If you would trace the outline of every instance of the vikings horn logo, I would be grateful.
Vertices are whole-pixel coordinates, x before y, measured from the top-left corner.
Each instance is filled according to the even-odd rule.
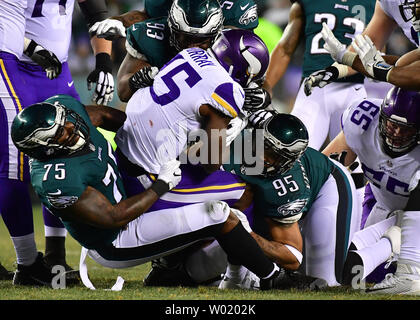
[[[257,57],[256,57],[248,50],[249,46],[247,47],[244,45],[243,40],[243,35],[240,40],[240,45],[239,43],[241,53],[244,58],[247,62],[248,63],[248,67],[247,72],[249,76],[248,83],[247,83],[248,85],[251,80],[251,79],[259,73],[262,67],[261,63],[260,62]]]

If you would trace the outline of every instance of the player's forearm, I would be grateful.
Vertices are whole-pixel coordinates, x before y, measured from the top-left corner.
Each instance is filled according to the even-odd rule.
[[[97,36],[93,36],[90,41],[91,41],[91,45],[95,56],[100,53],[106,53],[109,55],[111,55],[112,49],[112,41],[107,40],[102,38],[98,38]]]
[[[119,99],[123,102],[128,102],[128,101],[134,93],[131,89],[129,84],[129,80],[134,74],[135,73],[130,73],[121,75],[119,71],[117,78],[117,91]]]
[[[128,28],[130,26],[135,23],[143,21],[149,18],[149,17],[146,13],[141,11],[134,10],[118,16],[114,16],[110,18],[113,19],[118,20],[123,23],[124,27]]]
[[[277,52],[273,51],[273,55],[272,55],[270,64],[266,74],[266,78],[263,86],[269,93],[272,97],[272,92],[274,87],[280,80],[284,75],[291,60],[291,57],[287,54],[285,52],[282,48],[279,48]]]
[[[389,72],[387,79],[388,82],[394,84],[395,86],[403,88],[403,89],[416,91],[420,90],[420,79],[419,75],[420,73],[420,61],[418,61],[405,66],[399,67],[397,66],[392,69]]]
[[[297,268],[301,265],[297,259],[284,244],[278,242],[272,241],[267,240],[254,232],[251,233],[251,234],[263,251],[267,257],[274,261],[279,265],[287,269],[294,270],[299,269]]]
[[[107,107],[95,105],[89,105],[85,107],[92,123],[96,127],[100,127],[106,130],[112,131],[116,132],[123,124],[125,122],[126,116],[125,112],[119,110],[111,107]]]

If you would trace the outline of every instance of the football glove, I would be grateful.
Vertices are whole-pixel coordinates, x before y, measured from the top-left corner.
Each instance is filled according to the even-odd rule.
[[[159,174],[156,182],[152,184],[151,189],[157,193],[159,197],[165,193],[172,189],[181,181],[181,176],[180,161],[174,159],[167,162],[161,166]]]
[[[116,39],[120,37],[126,37],[126,29],[121,21],[114,19],[109,18],[102,21],[96,22],[89,30],[89,32],[92,36],[95,35],[99,38],[104,38],[107,40],[112,40]]]
[[[129,85],[131,90],[134,92],[141,88],[147,87],[152,85],[154,81],[154,78],[157,74],[159,70],[157,67],[147,66],[142,68],[131,76],[129,80]]]
[[[312,93],[313,88],[316,87],[322,88],[328,84],[338,79],[339,72],[337,68],[333,66],[330,66],[326,68],[327,69],[317,71],[313,73],[308,77],[305,79],[304,84],[304,91],[307,97],[308,96]]]
[[[387,81],[387,76],[393,66],[387,64],[382,57],[381,53],[377,49],[371,40],[368,36],[357,35],[353,41],[352,45],[359,57],[366,71],[372,78],[383,81]]]
[[[260,110],[258,111],[253,113],[248,117],[248,121],[256,128],[262,128],[263,125],[265,121],[271,118],[275,113],[275,111],[265,110]]]
[[[248,124],[248,120],[245,116],[245,118],[241,118],[238,116],[231,120],[230,121],[227,128],[226,133],[226,146],[230,146],[230,145],[246,126]]]
[[[340,63],[342,63],[342,59],[344,55],[347,50],[346,46],[340,42],[329,28],[325,22],[323,22],[322,25],[322,29],[321,34],[325,42],[324,47],[330,54],[332,58],[336,61]]]
[[[346,152],[345,150],[340,153],[333,153],[329,155],[330,158],[339,162],[343,165],[345,166],[345,159],[347,155],[347,150]],[[355,161],[348,166],[347,167],[351,174],[359,165],[359,162]]]
[[[92,90],[93,83],[96,83],[96,87],[92,97],[92,101],[100,105],[106,105],[113,100],[114,86],[114,79],[112,73],[112,64],[111,59],[109,54],[105,53],[100,53],[96,55],[96,65],[95,69],[89,74],[87,78],[87,82],[88,90]]]
[[[269,93],[262,87],[256,86],[249,86],[248,88],[244,88],[245,95],[244,106],[243,104],[243,109],[247,111],[255,111],[259,110],[264,109],[269,105],[271,104],[271,98]]]
[[[46,49],[34,41],[29,39],[25,38],[24,54],[28,56],[31,60],[43,68],[46,72],[46,74],[49,79],[53,79],[58,77],[62,70],[62,64],[54,53]]]

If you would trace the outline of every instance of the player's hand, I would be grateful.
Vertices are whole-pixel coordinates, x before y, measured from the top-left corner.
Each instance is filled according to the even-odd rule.
[[[174,188],[181,180],[181,176],[180,161],[179,161],[175,159],[166,162],[161,166],[159,174],[157,179],[162,181],[166,184],[168,189],[166,190],[168,191]]]
[[[153,66],[146,66],[141,69],[135,73],[130,77],[129,81],[129,85],[132,91],[134,92],[141,88],[147,87],[152,85],[154,81],[154,78],[157,74],[159,70],[157,67]]]
[[[342,59],[344,55],[347,50],[346,46],[339,41],[334,35],[325,22],[322,23],[323,28],[322,29],[321,34],[325,42],[324,47],[330,54],[332,58],[336,61],[340,63],[342,63]]]
[[[100,53],[96,55],[96,66],[94,70],[89,74],[87,80],[88,90],[92,90],[93,83],[97,83],[92,97],[92,101],[100,105],[106,105],[113,100],[114,86],[114,79],[112,73],[112,64],[111,59],[109,54],[105,53]]]
[[[89,30],[90,35],[95,35],[99,38],[104,38],[107,40],[112,40],[116,39],[120,37],[126,37],[126,29],[121,21],[114,19],[109,18],[102,21],[96,22]]]
[[[240,222],[243,226],[246,231],[250,233],[252,230],[249,224],[249,222],[245,214],[239,210],[238,209],[230,208],[231,212],[235,214],[235,215],[240,221]]]
[[[244,89],[245,94],[245,98],[244,102],[243,109],[247,111],[255,111],[259,110],[264,109],[271,104],[271,99],[270,95],[264,88],[259,86],[252,82],[249,87]]]
[[[386,72],[390,70],[391,66],[386,63],[382,57],[381,53],[377,49],[371,40],[367,35],[363,36],[364,35],[357,35],[353,41],[352,45],[359,57],[367,73],[373,78],[379,78],[379,80],[384,80],[380,77],[376,77],[378,74],[377,70],[386,70]]]
[[[274,111],[266,110],[260,110],[258,111],[253,113],[249,115],[248,120],[255,128],[262,128],[264,122],[273,117],[275,113]]]
[[[52,79],[58,77],[62,70],[62,64],[54,53],[46,49],[37,43],[33,40],[28,40],[28,44],[25,49],[24,53],[34,62],[43,68],[46,72],[47,78]]]
[[[313,73],[305,79],[304,84],[304,91],[307,97],[308,96],[312,93],[313,88],[316,87],[322,88],[328,84],[336,80],[337,80],[338,76],[339,73],[337,68],[333,66],[330,66],[326,68],[327,69],[317,71]]]
[[[248,120],[245,116],[245,118],[241,118],[237,116],[229,122],[226,132],[226,146],[230,146],[232,142],[241,132],[246,126],[248,124]]]
[[[329,155],[330,158],[339,162],[343,165],[345,166],[345,161],[347,154],[347,150],[346,152],[345,150],[340,153],[333,153]],[[351,173],[359,166],[359,162],[358,161],[354,161],[349,165],[347,167],[350,173]]]

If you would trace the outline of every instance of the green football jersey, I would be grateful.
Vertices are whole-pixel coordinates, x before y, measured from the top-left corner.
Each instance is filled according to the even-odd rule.
[[[66,95],[58,95],[50,98],[45,101],[53,104],[57,102],[62,104],[78,113],[88,124],[90,133],[90,140],[85,149],[74,156],[52,159],[45,161],[32,160],[30,166],[31,182],[42,203],[55,215],[60,217],[60,210],[74,204],[81,196],[88,186],[93,187],[104,195],[111,203],[115,204],[126,197],[123,185],[117,167],[111,146],[102,135],[92,124],[84,107],[78,100]],[[90,249],[96,248],[102,245],[111,243],[117,236],[121,229],[103,229],[72,221],[62,219],[63,224],[72,236],[76,240],[83,246]]]
[[[161,68],[177,54],[176,48],[170,47],[169,40],[170,33],[166,17],[162,17],[160,18],[153,18],[134,24],[127,29],[126,36],[127,43],[126,47],[129,54],[137,58],[142,59],[146,58],[151,65]]]
[[[224,165],[224,170],[237,174],[247,183],[251,186],[254,193],[254,211],[257,216],[271,217],[286,222],[292,222],[296,221],[310,209],[320,190],[330,174],[334,170],[335,166],[326,156],[312,148],[308,148],[301,157],[290,170],[283,174],[268,178],[256,175],[244,175],[241,171],[242,164],[235,164],[233,145],[231,151],[230,163]]]
[[[325,22],[333,32],[336,38],[342,43],[346,45],[350,45],[355,36],[363,31],[370,20],[373,14],[375,6],[375,0],[348,0],[344,1],[336,0],[324,0],[320,1],[308,0],[298,0],[297,2],[302,6],[305,17],[305,26],[304,30],[305,42],[305,49],[303,65],[303,76],[306,77],[317,70],[324,69],[334,62],[329,53],[323,48],[325,43],[321,35],[322,23]],[[361,74],[356,77],[348,77],[340,81],[351,81],[360,82],[364,80]]]
[[[224,18],[224,26],[232,26],[243,29],[255,29],[258,25],[257,6],[253,0],[236,0],[224,1],[220,1],[222,7]],[[172,4],[173,0],[145,0],[145,10],[150,17],[155,18],[168,15],[168,12]]]

